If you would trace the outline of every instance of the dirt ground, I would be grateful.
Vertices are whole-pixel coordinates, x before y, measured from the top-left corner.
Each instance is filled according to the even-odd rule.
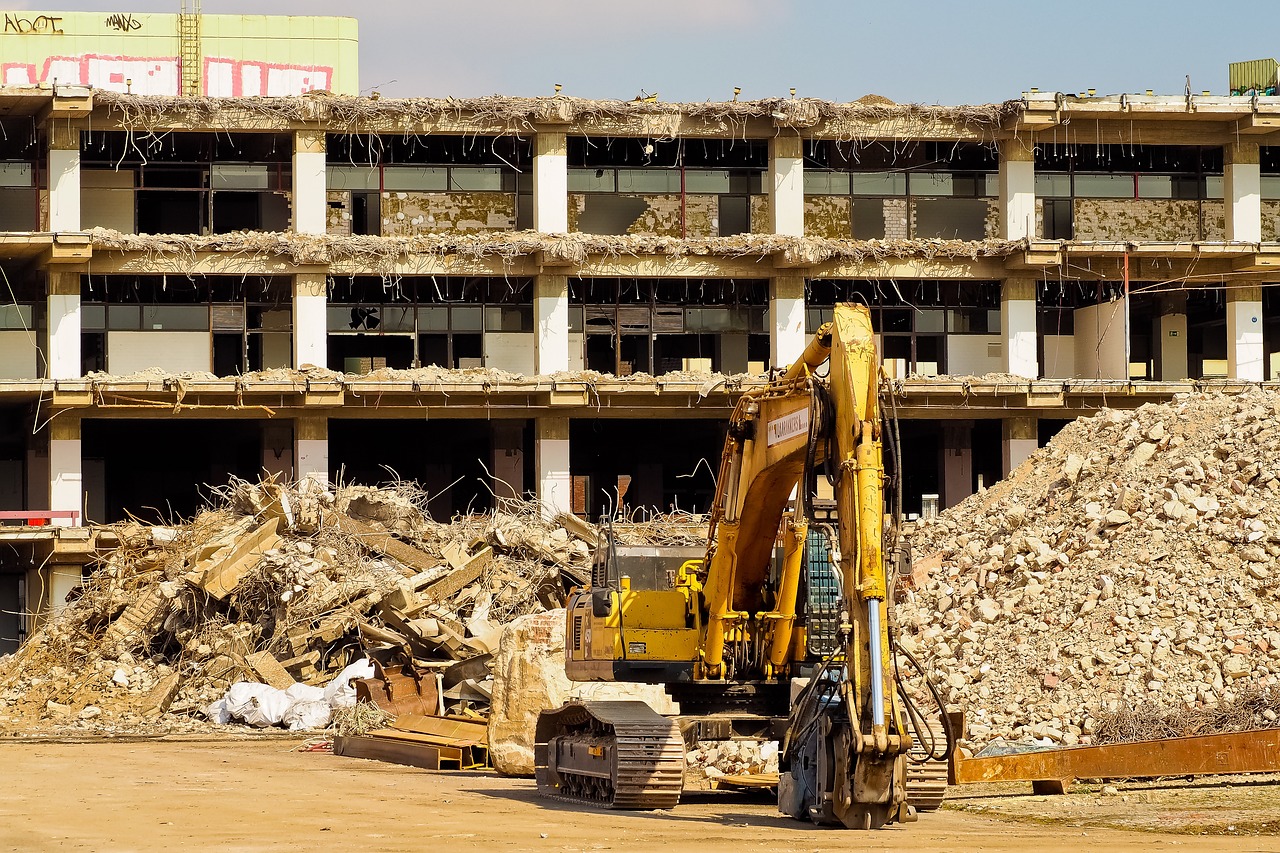
[[[780,817],[768,800],[758,796],[702,794],[666,813],[583,812],[548,806],[537,799],[532,781],[479,773],[436,773],[320,753],[298,753],[299,740],[275,739],[67,743],[0,743],[0,850],[165,851],[182,848],[226,851],[305,850],[433,851],[494,850],[663,850],[675,853],[715,850],[819,851],[855,847],[874,850],[1023,851],[1078,853],[1083,844],[1118,851],[1146,851],[1171,847],[1237,853],[1280,850],[1280,839],[1251,821],[1245,838],[1237,834],[1200,836],[1112,829],[1094,821],[1123,811],[1155,817],[1172,810],[1185,813],[1179,828],[1194,830],[1199,813],[1216,827],[1211,786],[1102,793],[1093,787],[1046,804],[1045,798],[966,789],[954,807],[924,817],[917,823],[864,835],[817,828]],[[1232,805],[1280,815],[1276,805],[1280,785],[1244,786]]]

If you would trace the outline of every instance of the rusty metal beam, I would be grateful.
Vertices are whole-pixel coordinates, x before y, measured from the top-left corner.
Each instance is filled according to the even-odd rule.
[[[1060,749],[978,758],[958,758],[954,760],[953,777],[955,784],[1026,781],[1037,783],[1065,783],[1077,778],[1104,779],[1114,778],[1262,773],[1280,771],[1280,728],[1254,731]]]

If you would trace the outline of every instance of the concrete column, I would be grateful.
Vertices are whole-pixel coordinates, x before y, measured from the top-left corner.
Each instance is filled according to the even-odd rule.
[[[768,193],[770,225],[773,233],[781,235],[804,236],[803,140],[798,136],[790,135],[785,133],[770,140],[770,167],[767,187]]]
[[[1034,417],[1013,417],[1002,420],[1002,472],[1006,477],[1033,453],[1038,449],[1038,419]]]
[[[55,118],[49,124],[48,180],[49,192],[49,230],[55,232],[66,231],[75,232],[81,230],[81,167],[80,140],[81,128],[79,123]]]
[[[1006,373],[1031,379],[1039,378],[1037,323],[1036,282],[1032,279],[1005,279],[1002,285],[1001,302],[1001,322],[1003,369]]]
[[[956,421],[945,423],[943,427],[943,482],[942,509],[950,508],[961,502],[973,493],[973,458],[972,443],[973,421]]]
[[[496,420],[492,422],[492,434],[491,457],[489,469],[493,479],[492,488],[498,498],[522,498],[524,490],[524,447],[523,443],[525,420]]]
[[[1001,141],[999,150],[1000,238],[1008,240],[1016,240],[1035,237],[1036,212],[1035,207],[1035,176],[1033,150],[1034,140],[1027,138],[1017,138]]]
[[[1258,143],[1234,143],[1224,146],[1224,191],[1226,240],[1232,242],[1260,243],[1262,239],[1261,218],[1261,197],[1260,150]]]
[[[292,309],[293,313],[293,367],[298,368],[308,365],[327,367],[327,277],[321,273],[299,273],[294,276]]]
[[[68,412],[52,418],[49,428],[49,509],[59,511],[71,510],[84,513],[84,505],[81,441],[81,420]],[[71,526],[71,520],[57,519],[52,523],[57,526]],[[79,523],[84,523],[82,515]]]
[[[538,498],[545,517],[550,518],[561,512],[572,512],[572,480],[570,471],[569,418],[544,416],[535,419],[535,464],[538,483]]]
[[[1227,319],[1228,377],[1232,379],[1262,382],[1265,378],[1265,356],[1264,349],[1261,286],[1236,286],[1228,290]]]
[[[534,315],[536,336],[535,351],[535,368],[538,374],[544,376],[569,369],[570,359],[569,330],[569,300],[568,279],[566,275],[540,274],[535,278]]]
[[[568,233],[567,146],[566,133],[541,131],[536,134],[533,168],[533,220],[534,230],[545,233]]]
[[[51,267],[48,273],[47,302],[48,319],[46,332],[45,353],[48,378],[53,380],[79,378],[82,374],[81,345],[81,316],[80,271],[66,272]]]
[[[1156,377],[1163,381],[1175,381],[1189,378],[1188,355],[1188,328],[1186,308],[1186,297],[1184,293],[1164,295],[1160,303],[1160,312],[1155,324],[1155,335],[1159,345],[1153,349],[1158,360]]]
[[[299,481],[309,478],[326,487],[329,482],[328,417],[321,415],[308,415],[294,419],[294,440],[295,478]]]
[[[317,130],[294,131],[294,150],[292,166],[292,229],[299,234],[325,234],[327,230],[326,145],[325,132]]]
[[[805,280],[803,276],[779,276],[770,279],[770,300],[769,307],[771,364],[776,368],[788,366],[802,354],[807,342],[805,311]]]

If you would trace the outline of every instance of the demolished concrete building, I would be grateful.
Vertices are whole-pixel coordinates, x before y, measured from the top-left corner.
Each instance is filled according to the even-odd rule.
[[[0,652],[34,628],[27,614],[63,600],[96,550],[84,522],[193,514],[202,484],[261,474],[367,483],[401,477],[422,483],[440,517],[505,496],[535,497],[550,511],[594,515],[611,506],[699,511],[709,504],[724,424],[740,391],[794,358],[837,301],[872,305],[906,446],[906,509],[928,515],[996,482],[1078,414],[1168,400],[1197,386],[1237,388],[1276,377],[1280,315],[1270,271],[1280,253],[1280,102],[1274,96],[1085,96],[1032,92],[1002,104],[950,107],[792,98],[699,104],[588,101],[571,97],[371,99],[323,93],[274,98],[159,97],[59,85],[0,88],[0,498],[4,515],[49,524],[4,532],[0,558]]]

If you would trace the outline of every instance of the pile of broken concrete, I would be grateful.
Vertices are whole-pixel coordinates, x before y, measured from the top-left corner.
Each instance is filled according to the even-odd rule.
[[[1070,745],[1121,739],[1114,723],[1141,708],[1167,724],[1165,733],[1200,734],[1207,719],[1237,729],[1276,725],[1280,703],[1280,393],[1255,389],[1239,395],[1190,394],[1132,411],[1105,410],[1070,424],[1005,480],[916,528],[914,573],[900,588],[897,612],[903,645],[916,653],[947,701],[967,711],[969,736],[975,745],[995,739],[1035,739]]]
[[[483,718],[490,712],[493,660],[504,625],[540,613],[562,622],[565,589],[586,581],[597,534],[593,527],[567,515],[548,521],[537,504],[505,499],[490,513],[461,515],[444,524],[426,514],[426,495],[409,482],[381,488],[344,486],[330,490],[308,479],[291,486],[269,480],[254,484],[237,480],[218,490],[214,504],[183,525],[153,527],[132,520],[99,533],[100,561],[73,599],[15,654],[0,660],[0,734],[208,731],[231,699],[250,700],[227,692],[233,684],[263,684],[312,701],[349,666],[370,657],[402,680],[384,685],[387,693],[403,688],[407,677],[422,686],[423,712]],[[632,528],[642,540],[662,533],[652,523]]]

